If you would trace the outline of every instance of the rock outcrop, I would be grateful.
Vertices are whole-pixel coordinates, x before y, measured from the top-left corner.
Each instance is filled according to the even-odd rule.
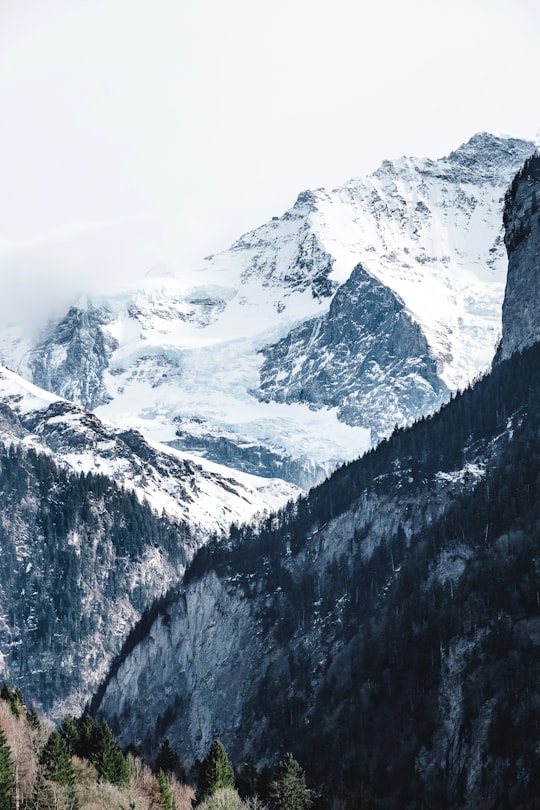
[[[497,354],[497,360],[502,360],[534,343],[540,339],[540,156],[536,155],[527,160],[523,168],[516,176],[506,196],[504,217],[505,225],[505,240],[508,256],[508,271],[506,288],[502,311],[503,327],[502,339]]]
[[[437,373],[437,364],[421,327],[411,316],[399,296],[372,276],[359,264],[335,294],[327,314],[305,322],[277,343],[262,350],[265,359],[260,371],[261,381],[259,392],[261,399],[288,403],[305,402],[318,407],[336,407],[341,421],[371,430],[373,443],[391,432],[396,423],[402,426],[434,410],[449,396],[449,390]],[[389,425],[389,413],[395,416],[394,425]]]

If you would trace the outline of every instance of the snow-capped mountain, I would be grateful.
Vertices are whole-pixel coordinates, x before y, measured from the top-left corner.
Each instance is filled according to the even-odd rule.
[[[445,158],[386,160],[372,176],[352,180],[336,190],[303,191],[292,208],[236,241],[229,249],[208,258],[193,272],[160,275],[157,271],[127,288],[81,298],[63,318],[38,335],[21,334],[15,325],[4,330],[0,346],[0,359],[38,385],[82,404],[123,429],[135,429],[147,437],[251,473],[282,477],[307,487],[344,461],[354,458],[397,424],[404,424],[429,411],[489,366],[499,337],[507,263],[502,236],[502,210],[505,191],[516,171],[534,150],[534,143],[479,134]]]

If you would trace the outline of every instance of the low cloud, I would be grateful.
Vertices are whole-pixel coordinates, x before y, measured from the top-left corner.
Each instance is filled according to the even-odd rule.
[[[20,324],[26,328],[43,326],[52,318],[60,316],[84,293],[106,292],[141,279],[150,268],[168,259],[162,254],[166,248],[155,225],[139,222],[116,222],[63,227],[44,237],[21,243],[0,242],[0,277],[2,294],[0,298],[0,322]]]

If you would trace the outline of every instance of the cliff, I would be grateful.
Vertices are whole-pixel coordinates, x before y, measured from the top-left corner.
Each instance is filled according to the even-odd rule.
[[[513,353],[533,344],[540,338],[540,156],[537,154],[526,161],[523,168],[515,177],[506,195],[504,216],[505,230],[505,243],[508,255],[508,271],[504,302],[502,310],[503,330],[501,343],[497,353],[497,361],[507,358]]]

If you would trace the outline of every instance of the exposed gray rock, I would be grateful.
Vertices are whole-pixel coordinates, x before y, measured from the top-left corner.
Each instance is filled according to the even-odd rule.
[[[111,398],[104,385],[103,374],[108,365],[110,357],[118,346],[118,342],[102,328],[113,319],[112,313],[105,307],[96,307],[91,305],[86,309],[71,307],[66,315],[42,341],[36,348],[31,357],[29,363],[33,376],[33,382],[40,387],[83,405],[91,409],[108,402]]]
[[[501,177],[501,166],[514,166],[516,172],[524,160],[534,152],[535,146],[533,142],[527,142],[521,139],[499,137],[487,132],[481,132],[476,134],[456,150],[450,153],[447,159],[456,173],[458,173],[464,183],[474,183],[480,180],[498,184]]]
[[[67,712],[80,713],[141,613],[181,579],[187,561],[211,534],[227,531],[231,522],[241,523],[271,503],[285,499],[282,482],[264,482],[260,491],[244,482],[148,443],[138,431],[116,429],[77,405],[47,395],[0,368],[0,605],[0,677],[24,690],[49,717],[56,718]]]
[[[496,360],[502,360],[510,356],[513,352],[521,350],[540,339],[540,191],[539,183],[540,175],[540,155],[530,159],[514,181],[507,196],[505,212],[505,242],[508,254],[508,272],[506,288],[502,311],[503,325],[503,334]]]
[[[319,299],[331,297],[338,285],[330,277],[334,263],[334,259],[323,246],[319,237],[313,230],[310,215],[317,210],[317,199],[315,193],[309,190],[299,193],[294,206],[281,217],[243,236],[230,247],[231,253],[244,252],[248,258],[248,265],[242,274],[242,282],[247,282],[252,278],[259,278],[265,287],[282,287],[284,298],[309,290],[314,298]],[[290,248],[280,255],[280,241],[286,245],[290,242]],[[284,234],[283,223],[292,224],[287,229]]]
[[[476,449],[475,463],[459,470],[440,471],[428,480],[416,480],[412,467],[399,464],[378,479],[378,486],[360,493],[346,511],[322,526],[315,522],[309,527],[307,543],[297,553],[286,548],[280,560],[278,550],[269,551],[267,559],[255,559],[253,573],[218,577],[213,570],[189,583],[181,597],[171,602],[165,615],[159,616],[139,643],[119,661],[97,703],[97,711],[109,721],[124,745],[134,743],[147,753],[154,751],[164,735],[185,759],[202,758],[214,737],[220,736],[236,763],[252,757],[261,763],[271,760],[279,725],[277,708],[266,705],[274,699],[295,705],[289,681],[289,660],[301,661],[310,701],[294,709],[294,724],[307,726],[332,662],[339,662],[341,650],[345,660],[350,652],[341,635],[340,601],[318,600],[309,621],[299,614],[289,619],[298,629],[285,651],[280,636],[287,621],[280,609],[281,585],[268,590],[269,571],[276,566],[299,593],[307,581],[319,582],[322,593],[338,567],[347,568],[355,557],[368,560],[399,533],[411,539],[438,519],[461,493],[473,490],[482,478],[484,464],[501,450],[496,440]],[[457,544],[453,554],[442,554],[435,563],[426,587],[458,581],[464,570],[449,560],[470,558],[470,549]],[[324,484],[331,498],[331,481]],[[376,586],[384,593],[384,581]],[[282,611],[288,609],[283,598]]]
[[[257,445],[239,440],[235,441],[225,436],[215,436],[210,433],[194,435],[180,427],[176,431],[176,439],[168,444],[182,451],[193,452],[214,462],[243,472],[268,478],[279,478],[306,490],[323,480],[333,471],[333,466],[328,464],[316,464],[304,458],[296,458],[276,452],[261,444]]]
[[[536,734],[528,713],[537,700],[539,618],[532,578],[539,562],[534,537],[518,514],[519,531],[506,526],[508,485],[497,488],[520,455],[515,443],[535,434],[521,416],[498,420],[498,432],[478,437],[478,429],[493,413],[480,414],[479,403],[492,402],[496,384],[515,380],[516,364],[494,382],[481,381],[477,391],[467,393],[438,416],[397,434],[367,458],[337,473],[303,502],[287,507],[293,522],[283,525],[274,516],[265,521],[263,539],[251,536],[229,554],[217,549],[189,578],[183,591],[120,658],[93,706],[111,724],[125,746],[132,742],[150,757],[165,736],[185,761],[203,757],[213,739],[219,736],[237,766],[249,760],[260,766],[274,761],[283,750],[293,750],[325,781],[340,772],[357,797],[360,779],[365,779],[392,810],[416,806],[411,798],[437,798],[435,805],[472,810],[512,790],[535,791],[528,761],[535,760]],[[525,745],[514,755],[516,743],[505,738],[509,712],[516,712],[527,736]],[[354,469],[365,463],[374,477],[359,493]],[[527,702],[522,712],[508,698],[508,683]],[[463,468],[451,469],[444,448],[449,448],[464,460]],[[351,498],[343,512],[326,520],[341,495]],[[425,462],[407,453],[426,445]],[[456,429],[465,445],[446,444]],[[481,520],[469,519],[477,509]],[[439,471],[428,474],[438,460]]]
[[[419,324],[412,319],[398,295],[374,278],[359,264],[336,293],[327,314],[306,322],[290,332],[285,338],[263,350],[265,359],[260,372],[261,383],[258,393],[262,401],[307,402],[317,407],[337,407],[341,420],[348,424],[370,428],[374,442],[388,434],[395,424],[405,424],[435,409],[449,394],[447,387],[438,376],[436,362]]]

